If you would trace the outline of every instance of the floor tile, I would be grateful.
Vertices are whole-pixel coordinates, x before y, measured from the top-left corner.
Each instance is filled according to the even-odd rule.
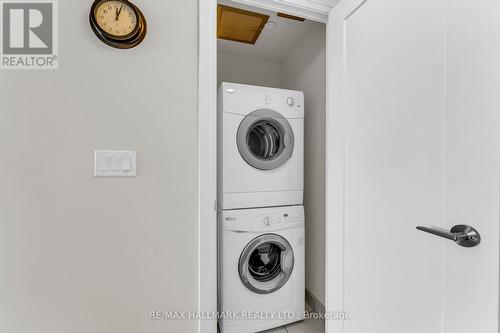
[[[260,332],[262,333],[287,333],[287,332],[284,327],[280,327],[273,329]]]
[[[277,328],[276,328],[260,332],[261,333],[287,333],[287,332],[284,327],[279,327]],[[218,333],[220,333],[220,331],[218,328]]]
[[[297,323],[291,324],[286,326],[286,331],[289,333],[324,333],[325,330],[323,321],[318,319],[308,319],[310,320],[305,320]]]

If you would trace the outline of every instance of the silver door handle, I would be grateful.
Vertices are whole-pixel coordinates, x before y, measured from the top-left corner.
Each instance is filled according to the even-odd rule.
[[[467,225],[455,225],[449,232],[443,229],[435,227],[430,227],[418,226],[417,229],[425,232],[445,238],[451,240],[455,242],[459,245],[465,247],[474,247],[478,245],[481,241],[481,237],[478,231],[472,227]]]

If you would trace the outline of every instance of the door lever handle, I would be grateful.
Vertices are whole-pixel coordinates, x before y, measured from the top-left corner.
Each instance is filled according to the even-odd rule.
[[[449,232],[443,229],[435,227],[431,227],[417,226],[417,230],[423,231],[431,234],[445,238],[451,240],[455,242],[459,245],[465,247],[474,247],[478,245],[481,241],[481,237],[478,231],[472,227],[467,225],[455,225]]]

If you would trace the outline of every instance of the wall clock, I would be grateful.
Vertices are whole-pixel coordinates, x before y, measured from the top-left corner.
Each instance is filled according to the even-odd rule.
[[[141,43],[144,39],[147,31],[147,26],[145,18],[141,11],[133,4],[127,0],[96,0],[93,4],[90,13],[90,22],[92,29],[100,40],[112,47],[122,49],[126,49],[134,47]]]

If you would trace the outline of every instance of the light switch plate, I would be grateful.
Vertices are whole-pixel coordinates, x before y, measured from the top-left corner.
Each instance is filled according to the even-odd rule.
[[[136,176],[136,151],[118,151],[96,150],[94,154],[94,176],[99,177],[132,177]]]

